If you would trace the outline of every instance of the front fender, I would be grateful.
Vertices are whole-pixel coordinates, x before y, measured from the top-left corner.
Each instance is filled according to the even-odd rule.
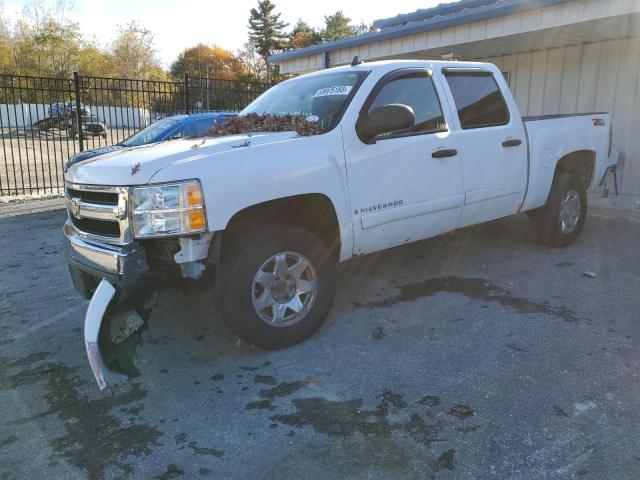
[[[174,181],[183,178],[199,178],[202,184],[205,198],[209,231],[225,230],[232,216],[246,208],[266,202],[298,195],[313,194],[322,194],[330,200],[335,210],[341,237],[340,261],[352,257],[353,241],[348,198],[344,153],[339,128],[325,134],[303,137],[296,137],[271,143],[243,147],[187,162],[183,162],[165,168],[154,177],[154,182]]]

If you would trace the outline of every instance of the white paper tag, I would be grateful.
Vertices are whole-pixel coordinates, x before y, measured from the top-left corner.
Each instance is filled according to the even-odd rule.
[[[352,86],[333,86],[331,87],[322,88],[316,91],[313,97],[333,96],[340,95],[344,95],[344,96],[348,95],[352,88]]]

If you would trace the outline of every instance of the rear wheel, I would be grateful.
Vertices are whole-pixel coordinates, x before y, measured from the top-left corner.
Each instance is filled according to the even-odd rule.
[[[220,296],[225,321],[233,332],[245,341],[265,349],[278,349],[298,343],[309,337],[319,329],[331,309],[335,293],[335,263],[323,242],[310,232],[298,226],[275,224],[259,230],[244,231],[241,235],[236,235],[232,245],[225,247],[220,281]]]
[[[587,198],[585,185],[578,176],[565,173],[558,173],[555,177],[547,204],[543,207],[530,213],[539,242],[552,247],[565,247],[575,242],[583,227],[586,218],[587,204]]]

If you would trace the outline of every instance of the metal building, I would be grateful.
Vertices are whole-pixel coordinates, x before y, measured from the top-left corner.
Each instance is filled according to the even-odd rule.
[[[619,183],[623,194],[640,194],[640,134],[636,131],[640,123],[640,0],[462,0],[374,22],[375,32],[274,55],[270,59],[283,73],[298,74],[349,63],[356,54],[363,60],[402,58],[438,59],[450,55],[460,60],[478,60],[494,62],[506,74],[522,113],[527,115],[608,111],[613,114],[614,146],[620,153]]]

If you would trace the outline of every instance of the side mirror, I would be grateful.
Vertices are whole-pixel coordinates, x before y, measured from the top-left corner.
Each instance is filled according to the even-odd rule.
[[[412,127],[415,122],[415,117],[412,108],[406,105],[400,104],[388,104],[375,109],[368,114],[364,113],[358,122],[358,131],[368,140],[372,139],[378,135],[406,129]]]

